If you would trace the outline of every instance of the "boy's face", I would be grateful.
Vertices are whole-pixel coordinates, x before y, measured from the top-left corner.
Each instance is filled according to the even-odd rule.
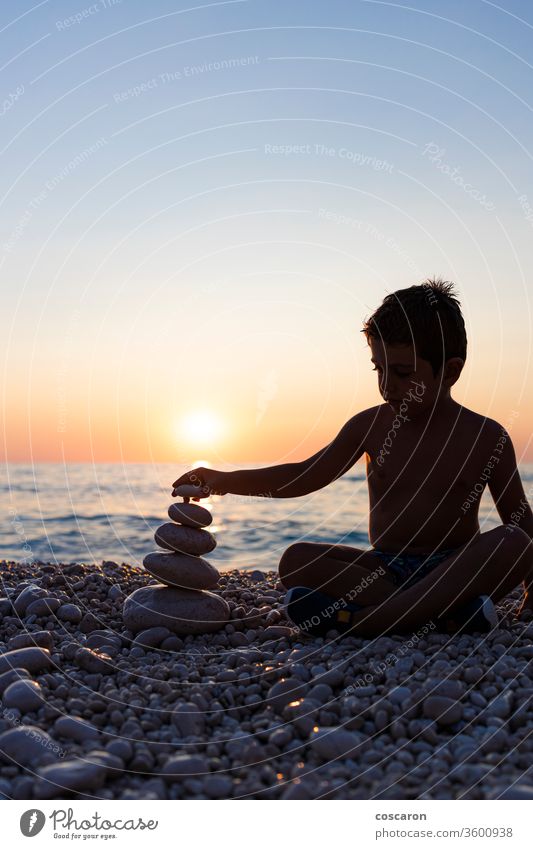
[[[442,380],[442,368],[435,377],[429,361],[417,356],[413,345],[392,345],[370,338],[371,359],[378,376],[380,394],[396,413],[403,412],[411,419],[416,417],[423,411],[431,408],[439,396],[450,384]]]

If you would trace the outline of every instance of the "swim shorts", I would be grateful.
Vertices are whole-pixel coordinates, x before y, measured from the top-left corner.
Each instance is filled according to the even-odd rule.
[[[441,562],[452,554],[457,549],[446,549],[438,551],[431,555],[425,554],[406,554],[387,552],[375,548],[374,550],[384,560],[388,578],[396,585],[406,589],[419,581],[437,567]]]

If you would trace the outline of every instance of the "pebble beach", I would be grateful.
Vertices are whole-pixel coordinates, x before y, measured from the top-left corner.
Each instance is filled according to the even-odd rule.
[[[315,639],[293,629],[282,613],[283,589],[274,570],[228,570],[221,575],[216,591],[230,607],[230,620],[218,633],[180,637],[159,626],[136,635],[125,628],[122,613],[126,596],[155,582],[144,569],[111,561],[88,564],[1,561],[0,566],[0,797],[13,799],[533,799],[533,617],[527,612],[518,620],[519,589],[498,606],[501,626],[488,634],[453,636],[437,633],[433,623],[426,623],[417,632],[370,639],[329,634],[326,639]]]

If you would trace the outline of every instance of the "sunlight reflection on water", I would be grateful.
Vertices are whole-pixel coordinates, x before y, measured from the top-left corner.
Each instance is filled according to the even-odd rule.
[[[152,534],[161,523],[169,521],[166,510],[172,501],[170,483],[187,468],[172,464],[86,465],[39,464],[34,466],[15,464],[3,469],[0,483],[6,517],[1,538],[0,557],[6,559],[36,559],[55,562],[100,562],[103,558],[140,565],[145,554],[156,549]],[[363,463],[359,463],[344,477],[322,490],[297,499],[244,498],[240,496],[215,496],[202,502],[215,515],[211,529],[217,537],[218,547],[207,556],[218,568],[275,569],[285,548],[296,540],[308,540],[368,547],[368,497]],[[490,499],[484,494],[480,510],[480,520],[486,531],[500,522]],[[523,466],[521,472],[523,481],[533,480],[533,466]]]

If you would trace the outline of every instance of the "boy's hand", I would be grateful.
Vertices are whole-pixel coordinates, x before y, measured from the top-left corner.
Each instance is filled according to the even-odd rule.
[[[177,479],[173,484],[173,489],[172,496],[176,496],[176,489],[183,485],[198,487],[198,496],[191,499],[194,501],[198,501],[211,495],[225,495],[227,491],[224,486],[225,473],[210,468],[198,467],[186,473]],[[186,496],[185,501],[190,500]]]

